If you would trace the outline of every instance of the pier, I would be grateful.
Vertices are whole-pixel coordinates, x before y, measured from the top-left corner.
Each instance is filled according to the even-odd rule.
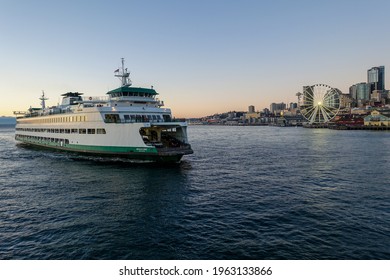
[[[328,127],[329,129],[340,130],[370,130],[385,131],[390,130],[390,127],[384,126],[354,126],[336,125],[332,125]]]

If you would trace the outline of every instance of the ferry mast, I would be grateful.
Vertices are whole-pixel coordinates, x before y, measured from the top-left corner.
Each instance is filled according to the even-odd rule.
[[[114,73],[115,73],[115,77],[116,77],[120,78],[122,87],[127,86],[131,86],[132,84],[132,83],[129,77],[130,73],[127,71],[127,67],[125,70],[124,65],[124,58],[121,58],[122,65],[121,69],[117,69]]]
[[[49,99],[45,97],[45,94],[43,90],[42,91],[42,95],[39,99],[41,100],[42,111],[43,110],[46,108],[45,101],[46,100],[47,100]]]

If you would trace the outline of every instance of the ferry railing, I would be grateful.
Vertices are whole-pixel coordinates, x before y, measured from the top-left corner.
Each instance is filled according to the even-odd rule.
[[[105,103],[110,101],[110,97],[106,96],[84,96],[83,95],[82,100],[85,104],[87,102],[100,103]]]
[[[104,119],[104,122],[107,123],[152,123],[150,124],[157,123],[165,123],[165,121],[161,119],[162,120],[143,120],[121,119]],[[172,122],[171,120],[170,122]]]

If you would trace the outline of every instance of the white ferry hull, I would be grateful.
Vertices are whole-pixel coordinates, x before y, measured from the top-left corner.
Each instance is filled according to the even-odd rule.
[[[78,127],[85,127],[83,128],[70,128],[78,126],[72,125],[59,125],[42,127],[38,129],[34,128],[30,128],[30,125],[17,125],[15,139],[25,144],[47,148],[72,152],[76,152],[91,155],[118,157],[157,162],[179,162],[184,155],[193,153],[189,144],[176,147],[157,147],[150,145],[146,145],[138,131],[142,128],[148,128],[154,125],[147,123],[122,123],[120,124],[100,124],[100,129],[104,129],[105,134],[96,134],[97,128],[93,127],[92,124],[86,125],[79,124]],[[170,126],[175,127],[186,128],[183,123],[170,124]],[[70,132],[85,130],[86,134],[72,133]]]

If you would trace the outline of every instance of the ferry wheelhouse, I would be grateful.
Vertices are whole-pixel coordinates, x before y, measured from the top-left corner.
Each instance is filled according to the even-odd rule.
[[[132,87],[128,71],[124,67],[124,61],[122,58],[122,68],[115,71],[115,76],[121,79],[121,87],[109,91],[105,97],[86,96],[82,93],[76,92],[69,92],[62,95],[63,99],[61,105],[52,107],[46,107],[45,102],[46,98],[44,92],[41,97],[41,108],[29,108],[27,112],[14,111],[17,116],[15,139],[25,144],[87,154],[104,156],[123,157],[145,161],[162,162],[179,162],[184,155],[193,153],[187,137],[187,123],[183,120],[172,119],[171,109],[164,108],[164,103],[157,98],[158,93],[152,88]]]

